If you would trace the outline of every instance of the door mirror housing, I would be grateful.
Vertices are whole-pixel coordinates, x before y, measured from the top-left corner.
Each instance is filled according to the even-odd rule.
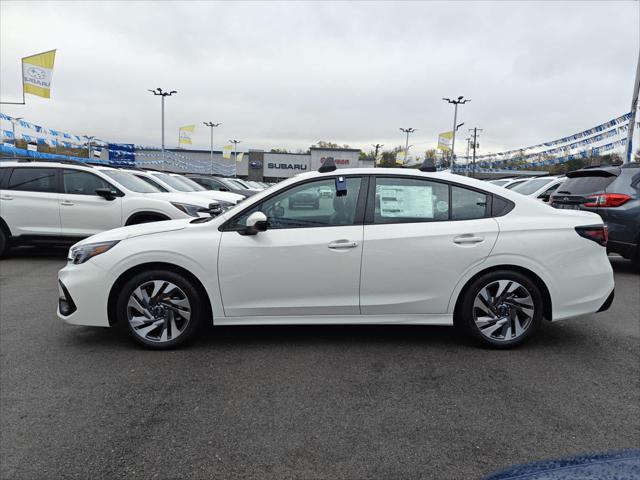
[[[223,192],[227,192],[230,190],[226,187],[221,187],[217,190]]]
[[[97,188],[95,192],[97,195],[102,197],[106,200],[110,201],[114,200],[117,196],[117,192],[108,188]]]
[[[246,223],[246,227],[240,233],[244,235],[255,235],[259,232],[263,232],[267,230],[268,221],[266,215],[262,212],[258,211],[251,214],[247,219]]]
[[[549,202],[551,194],[544,194],[540,196],[539,195],[539,199],[540,199],[544,202]]]

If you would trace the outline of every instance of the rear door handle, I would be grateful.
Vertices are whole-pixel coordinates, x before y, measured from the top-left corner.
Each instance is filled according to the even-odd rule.
[[[484,241],[484,237],[476,236],[472,234],[467,234],[469,235],[461,235],[453,239],[453,242],[457,244],[472,244],[479,243],[483,241]]]
[[[0,196],[0,199],[5,200],[13,200],[13,197],[8,195],[2,195],[4,196]]]
[[[334,249],[339,249],[337,250],[354,248],[358,246],[358,242],[347,240],[338,240],[329,243],[327,248]]]
[[[74,205],[74,203],[70,201],[66,200],[62,200],[60,203],[60,205],[70,206]]]

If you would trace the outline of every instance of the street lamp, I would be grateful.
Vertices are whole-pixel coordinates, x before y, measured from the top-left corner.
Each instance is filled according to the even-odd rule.
[[[455,139],[457,128],[458,128],[457,123],[457,110],[459,104],[464,104],[471,101],[470,99],[466,99],[462,96],[460,96],[456,99],[452,100],[448,98],[441,98],[451,104],[454,104],[454,110],[453,131],[452,136],[451,159],[451,166],[453,170],[455,159]]]
[[[164,116],[164,105],[165,97],[170,96],[179,93],[174,90],[167,92],[158,87],[154,90],[148,90],[156,96],[161,96],[161,149],[162,153],[163,167],[167,167],[164,164],[165,154],[164,156],[165,148],[165,139]]]
[[[93,139],[97,138],[94,136],[90,136],[84,135],[83,138],[85,138],[87,140],[88,152],[88,158],[91,159],[92,159],[92,152],[91,148]]]
[[[241,141],[233,139],[228,141],[234,144],[234,177],[237,177],[237,144],[240,143],[241,143]]]
[[[409,139],[409,134],[414,132],[417,131],[413,128],[409,128],[405,129],[406,128],[399,128],[402,132],[406,133],[406,138],[405,157],[405,164],[408,160],[408,155],[409,143],[408,145]]]
[[[17,152],[16,154],[17,146],[17,139],[16,135],[15,126],[17,122],[23,119],[23,117],[16,117],[11,120],[12,126],[12,133],[14,142],[14,147],[13,158],[17,158]]]
[[[211,170],[211,174],[212,176],[214,172],[213,149],[213,129],[219,126],[223,123],[215,123],[208,121],[210,122],[203,122],[203,124],[209,127],[210,127],[210,148]]]

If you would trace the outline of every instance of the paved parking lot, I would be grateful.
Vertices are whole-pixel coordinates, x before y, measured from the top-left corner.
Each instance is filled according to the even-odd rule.
[[[452,329],[408,326],[306,327],[227,327],[214,329],[182,351],[150,352],[137,347],[117,330],[67,326],[55,319],[56,272],[64,263],[64,250],[24,251],[0,262],[0,414],[0,479],[105,478],[279,478],[325,479],[398,478],[472,479],[512,464],[587,452],[636,447],[640,444],[640,352],[639,346],[640,278],[623,259],[612,258],[616,274],[617,296],[610,312],[547,325],[534,340],[517,350],[503,352],[478,349],[460,340]]]

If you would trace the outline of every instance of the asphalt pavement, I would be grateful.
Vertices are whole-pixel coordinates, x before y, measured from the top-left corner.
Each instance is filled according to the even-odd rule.
[[[640,446],[640,278],[623,259],[611,257],[616,277],[616,300],[608,312],[546,325],[532,341],[513,351],[492,351],[471,346],[450,328],[405,326],[217,327],[182,350],[163,352],[143,351],[119,330],[69,326],[56,319],[56,271],[64,265],[64,250],[24,250],[0,262],[0,479],[169,479],[178,478],[201,479],[474,479],[511,465],[591,452]]]

